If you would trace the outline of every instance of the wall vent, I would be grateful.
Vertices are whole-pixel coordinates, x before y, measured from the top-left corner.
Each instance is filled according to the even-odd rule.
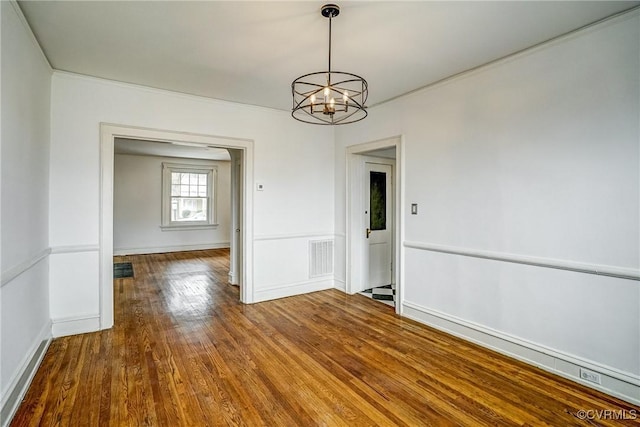
[[[315,241],[310,241],[309,262],[309,277],[312,278],[329,275],[333,275],[333,260],[334,240],[317,240]]]

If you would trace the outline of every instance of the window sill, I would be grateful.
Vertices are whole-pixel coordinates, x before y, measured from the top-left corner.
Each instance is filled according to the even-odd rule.
[[[218,224],[194,224],[192,225],[161,225],[160,227],[162,231],[182,231],[195,230],[216,229],[218,226]]]

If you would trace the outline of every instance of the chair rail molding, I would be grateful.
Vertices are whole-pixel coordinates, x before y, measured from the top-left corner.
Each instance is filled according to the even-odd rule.
[[[2,272],[1,276],[0,287],[3,287],[25,272],[29,270],[50,255],[52,252],[51,248],[47,247],[21,263]]]
[[[51,248],[51,253],[54,254],[75,253],[90,252],[99,252],[99,245],[95,244],[91,244],[89,245],[73,245],[55,246]]]
[[[581,262],[523,255],[489,251],[477,249],[459,247],[430,243],[409,241],[405,241],[402,245],[406,248],[470,257],[528,265],[540,267],[558,269],[589,274],[599,275],[631,280],[640,281],[640,270],[636,269],[614,266],[585,263]]]
[[[298,233],[282,234],[264,235],[260,235],[254,236],[254,241],[279,240],[297,239],[312,238],[332,238],[336,235],[332,232],[314,232],[312,233]]]

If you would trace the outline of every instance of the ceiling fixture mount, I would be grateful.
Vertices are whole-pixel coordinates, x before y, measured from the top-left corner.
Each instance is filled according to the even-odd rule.
[[[322,125],[335,125],[352,123],[364,119],[367,115],[365,104],[368,96],[368,85],[365,79],[355,74],[344,72],[331,71],[331,27],[332,19],[339,15],[340,9],[336,4],[326,4],[321,9],[322,16],[329,19],[329,35],[328,70],[306,74],[295,79],[292,83],[292,89],[293,103],[292,116],[296,119],[303,122]]]

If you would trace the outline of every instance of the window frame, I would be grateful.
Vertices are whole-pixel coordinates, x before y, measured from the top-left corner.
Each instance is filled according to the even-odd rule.
[[[164,231],[181,230],[212,229],[218,227],[217,218],[217,165],[190,164],[162,162],[162,192],[161,223],[160,228]],[[172,173],[190,173],[207,174],[207,221],[171,221],[171,199]]]

